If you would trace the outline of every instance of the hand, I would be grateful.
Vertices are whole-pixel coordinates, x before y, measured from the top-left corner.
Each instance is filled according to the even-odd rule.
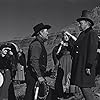
[[[87,75],[91,75],[91,70],[88,68],[85,69]]]
[[[38,77],[38,79],[40,83],[44,81],[44,78],[42,77]]]
[[[67,31],[65,33],[68,35],[75,41],[78,39],[73,35]]]

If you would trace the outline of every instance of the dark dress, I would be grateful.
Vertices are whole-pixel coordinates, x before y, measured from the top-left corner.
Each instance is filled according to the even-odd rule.
[[[70,59],[69,59],[68,55],[69,57],[68,52],[71,51],[72,46],[71,43],[72,45],[71,40],[72,42],[71,38],[68,42],[68,46],[63,46],[62,44],[62,47],[59,53],[57,55],[58,50],[61,45],[61,43],[54,47],[52,52],[53,62],[54,60],[54,65],[58,64],[57,63],[57,61],[59,61],[58,70],[57,71],[57,75],[55,83],[55,92],[58,98],[59,97],[63,97],[64,93],[63,92],[63,84],[64,86],[63,77],[65,80],[66,76],[65,78],[64,75],[68,76],[66,74],[68,70],[67,71],[65,70],[69,68],[66,67],[70,67],[72,66],[68,66],[66,65],[71,65],[67,63],[71,62],[70,63],[72,62],[70,61],[68,60],[72,60],[71,59],[71,56]],[[67,61],[67,62],[64,63],[64,61]]]

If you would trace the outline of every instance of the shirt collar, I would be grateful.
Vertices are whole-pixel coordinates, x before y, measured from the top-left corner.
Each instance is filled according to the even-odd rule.
[[[44,39],[43,39],[39,36],[35,37],[37,38],[37,40],[44,44]]]

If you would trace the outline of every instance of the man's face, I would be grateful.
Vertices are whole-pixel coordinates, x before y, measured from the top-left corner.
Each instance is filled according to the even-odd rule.
[[[41,29],[41,33],[40,31],[42,38],[47,40],[48,38],[48,34],[49,34],[47,29],[43,29],[42,31]]]
[[[79,27],[81,31],[85,30],[88,24],[88,21],[82,20],[79,22]]]

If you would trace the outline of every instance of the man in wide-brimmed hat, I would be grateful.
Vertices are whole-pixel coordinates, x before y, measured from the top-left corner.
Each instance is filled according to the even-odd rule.
[[[33,27],[34,33],[32,35],[33,38],[35,36],[36,38],[30,43],[28,51],[28,56],[27,61],[28,71],[26,75],[27,86],[26,93],[24,100],[33,100],[34,98],[34,89],[36,81],[39,81],[40,83],[44,81],[45,74],[46,76],[47,74],[46,70],[47,64],[47,52],[44,46],[44,42],[48,39],[48,33],[49,35],[48,30],[52,27],[49,25],[45,25],[42,23],[40,23]],[[50,73],[51,72],[48,72],[48,76]]]
[[[82,12],[82,16],[76,20],[78,21],[76,22],[79,22],[79,27],[82,32],[80,34],[74,44],[73,56],[72,63],[71,80],[71,84],[79,86],[81,88],[83,95],[85,98],[85,100],[95,100],[94,95],[93,97],[93,93],[90,88],[94,86],[95,86],[95,72],[96,62],[96,58],[98,43],[98,38],[97,34],[92,28],[94,24],[93,20],[90,18],[91,12],[87,10],[83,10]]]
[[[34,34],[33,32],[32,37],[35,36],[39,35],[40,31],[44,29],[48,30],[49,29],[52,27],[49,25],[45,25],[42,23],[39,24],[37,24],[37,25],[33,27],[34,31]]]

